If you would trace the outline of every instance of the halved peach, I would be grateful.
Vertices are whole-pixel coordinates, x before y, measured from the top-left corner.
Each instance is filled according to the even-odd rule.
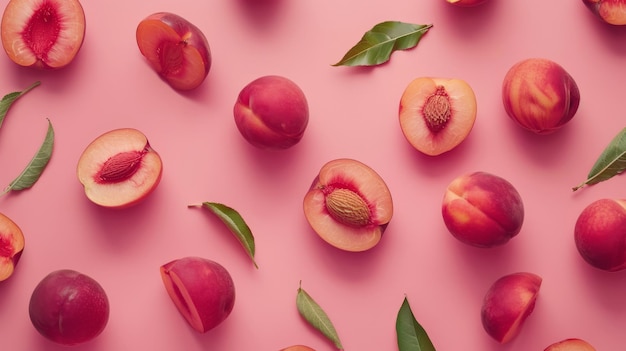
[[[93,202],[103,207],[120,208],[126,207],[137,203],[148,195],[156,188],[160,181],[162,173],[162,162],[160,156],[150,145],[145,135],[137,129],[129,128],[122,128],[113,130],[102,134],[89,144],[78,161],[77,172],[79,180],[83,185],[87,197]]]
[[[459,79],[421,77],[415,79],[409,83],[402,95],[399,108],[399,118],[402,131],[409,143],[416,149],[427,155],[434,156],[450,151],[461,143],[468,135],[472,129],[477,115],[477,104],[474,92],[468,83]]]
[[[86,22],[84,12],[79,0],[10,0],[7,5],[3,14],[1,25],[1,41],[8,57],[14,62],[19,65],[39,68],[54,69],[63,67],[72,62],[82,46],[86,29]]]
[[[351,159],[337,159],[324,164],[304,198],[304,215],[314,231],[324,240],[333,246],[346,251],[364,251],[372,248],[378,244],[393,214],[393,204],[391,194],[384,180],[373,169],[359,161]]]
[[[13,273],[25,246],[25,241],[23,233],[17,224],[4,214],[0,213],[0,281],[3,281],[9,278]]]

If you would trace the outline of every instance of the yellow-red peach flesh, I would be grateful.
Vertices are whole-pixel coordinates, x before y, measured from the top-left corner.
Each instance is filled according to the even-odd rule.
[[[473,172],[455,178],[447,187],[442,204],[442,215],[445,225],[454,237],[467,244],[478,247],[492,247],[502,245],[506,243],[520,232],[524,217],[524,209],[523,202],[519,193],[511,183],[501,177],[485,172]]]
[[[429,156],[436,156],[456,148],[468,135],[472,129],[477,115],[477,107],[475,94],[469,84],[462,80],[446,78],[419,77],[411,81],[402,94],[399,107],[399,120],[401,129],[408,142],[417,150]]]
[[[207,38],[198,27],[179,15],[166,12],[159,12],[148,16],[139,23],[136,30],[136,41],[141,53],[147,60],[152,68],[173,88],[182,91],[195,89],[202,84],[210,70],[212,62],[211,52]]]
[[[235,103],[233,111],[235,123],[242,136],[251,144],[261,149],[287,149],[300,142],[308,125],[309,115],[308,103],[305,94],[297,84],[291,80],[282,76],[271,75],[258,78],[247,84],[240,92]]]
[[[583,0],[583,2],[592,13],[598,18],[604,22],[613,25],[626,25],[626,1],[622,0]]]
[[[25,246],[25,241],[23,233],[19,226],[12,220],[4,214],[0,213],[0,282],[5,280],[12,276],[21,256]]]
[[[50,0],[44,1],[22,0],[10,0],[4,11],[0,28],[2,45],[8,57],[18,65],[43,69],[57,69],[65,66],[72,62],[81,48],[83,43],[86,29],[86,22],[83,8],[78,0]]]
[[[303,204],[305,217],[312,228],[322,239],[331,245],[342,250],[355,252],[368,250],[376,246],[380,241],[383,234],[393,215],[393,203],[388,187],[380,176],[373,169],[359,161],[351,159],[337,159],[324,164],[304,198]]]
[[[502,89],[502,98],[505,110],[509,117],[523,128],[537,134],[550,134],[561,128],[574,117],[578,109],[580,101],[580,91],[572,76],[561,66],[555,62],[544,58],[530,58],[518,62],[511,67],[504,77]]]
[[[596,349],[590,344],[584,340],[577,338],[568,338],[555,343],[548,346],[544,351],[596,351]]]
[[[626,269],[626,200],[616,199],[600,199],[591,203],[581,211],[578,217],[575,225],[574,234],[575,243],[578,251],[584,260],[592,266],[602,270],[613,272]]]
[[[527,272],[519,272],[503,276],[495,281],[488,290],[485,295],[481,309],[481,320],[484,328],[488,335],[501,344],[507,343],[519,334],[524,323],[528,316],[533,312],[542,281],[541,277],[535,274]]]
[[[131,128],[121,128],[104,133],[89,144],[79,159],[77,167],[77,176],[84,189],[87,198],[94,203],[104,207],[115,208],[124,208],[138,203],[155,190],[159,183],[162,175],[162,162],[160,156],[150,145],[147,138],[141,131]]]
[[[166,291],[180,313],[192,328],[201,333],[205,333],[221,324],[230,314],[234,306],[235,300],[235,287],[231,276],[224,266],[214,261],[199,257],[190,256],[170,261],[160,267],[160,274]]]

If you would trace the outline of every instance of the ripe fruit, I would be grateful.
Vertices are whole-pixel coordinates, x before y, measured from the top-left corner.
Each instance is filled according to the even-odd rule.
[[[196,257],[187,257],[174,260],[160,267],[161,278],[168,294],[179,311],[192,328],[199,332],[204,333],[216,327],[228,317],[234,307],[235,299],[235,287],[230,274],[224,267],[216,262],[207,259]]]
[[[141,21],[136,30],[136,39],[140,52],[147,60],[152,68],[172,87],[179,90],[191,90],[196,88],[205,80],[211,67],[212,59],[210,48],[206,37],[198,27],[176,14],[164,12],[160,12],[150,15]]]
[[[280,350],[278,351],[315,351],[315,350],[307,346],[301,345],[294,345]]]
[[[103,207],[120,208],[130,206],[139,202],[152,192],[160,182],[162,171],[162,162],[160,156],[150,145],[145,135],[138,130],[129,128],[111,130],[101,135],[89,144],[80,157],[77,167],[78,180],[83,184],[86,195],[93,202]]]
[[[464,7],[470,7],[480,5],[488,1],[486,0],[445,0],[449,3],[457,6]]]
[[[308,124],[309,112],[307,100],[302,90],[292,81],[284,77],[271,75],[258,78],[246,85],[240,92],[234,106],[234,117],[237,128],[245,139],[253,145],[260,148],[279,149],[290,148],[301,140]]]
[[[626,200],[602,199],[594,201],[590,204],[580,213],[575,225],[574,237],[576,246],[580,254],[587,263],[599,269],[612,272],[626,269]]]
[[[572,119],[577,111],[580,100],[580,94],[577,84],[569,73],[560,65],[550,60],[541,58],[528,58],[513,65],[505,76],[502,89],[502,97],[505,109],[509,117],[522,127],[537,134],[549,134],[560,128]]]
[[[509,341],[519,334],[522,326],[526,319],[533,311],[538,293],[542,282],[542,278],[535,274],[526,272],[520,272],[503,276],[494,282],[487,292],[484,298],[481,310],[481,321],[486,332],[494,339],[503,344]]]
[[[585,341],[577,338],[569,338],[550,345],[543,351],[596,351],[594,347]]]
[[[413,80],[406,88],[402,95],[399,110],[399,117],[401,129],[408,142],[416,149],[427,155],[434,156],[450,151],[461,143],[468,135],[472,129],[476,118],[477,110],[476,97],[471,87],[464,81],[456,79],[420,77]]]
[[[64,269],[51,272],[39,282],[32,293],[29,305],[29,314],[32,324],[39,333],[51,341],[65,345],[73,345],[86,342],[96,337],[104,330],[109,318],[109,304],[107,296],[101,285],[92,278],[73,270]]]
[[[370,167],[358,161],[350,159],[336,159],[325,164],[321,169],[304,198],[304,213],[307,220],[315,232],[325,241],[335,247],[348,251],[364,251],[370,249],[378,244],[393,214],[393,205],[391,195],[387,186],[381,177]]]
[[[583,2],[592,13],[598,18],[606,23],[613,25],[626,25],[626,6],[623,0],[583,0]]]
[[[4,214],[0,213],[0,281],[3,281],[9,278],[13,274],[14,270],[17,265],[23,251],[25,243],[23,233],[16,223]]]
[[[524,217],[524,206],[520,195],[511,183],[501,177],[485,172],[474,172],[457,177],[448,186],[443,199],[442,212],[444,223],[452,235],[464,243],[478,247],[492,247],[504,244],[520,232]]]
[[[5,8],[0,26],[2,44],[6,53],[10,59],[18,65],[49,69],[55,69],[63,67],[72,62],[82,46],[85,33],[86,24],[84,11],[79,1],[75,0],[51,0],[43,1],[21,0],[10,0]]]

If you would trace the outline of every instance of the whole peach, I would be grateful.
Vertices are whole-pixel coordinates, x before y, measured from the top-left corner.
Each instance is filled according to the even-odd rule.
[[[618,271],[626,268],[626,200],[605,199],[601,199],[593,202],[586,207],[579,215],[575,225],[574,233],[576,246],[580,254],[585,261],[591,265],[602,270],[611,271]]]
[[[32,324],[39,333],[50,340],[63,345],[73,345],[86,342],[96,337],[104,330],[109,318],[109,304],[107,296],[101,285],[92,278],[73,270],[64,269],[51,272],[39,282],[32,293],[29,305],[29,314]]]
[[[303,345],[295,345],[284,348],[278,351],[315,351],[315,350],[307,346]]]
[[[580,102],[580,94],[577,84],[569,73],[561,66],[555,62],[544,58],[528,58],[513,65],[505,76],[502,89],[502,97],[505,110],[509,117],[515,121],[522,127],[537,134],[549,134],[560,128],[572,119],[576,113]]]
[[[302,138],[308,124],[309,116],[308,104],[305,95],[298,85],[289,79],[281,76],[270,75],[258,78],[246,85],[239,93],[233,112],[236,125],[240,132],[246,140],[256,147],[270,149],[286,149],[298,143]]]
[[[582,339],[574,338],[568,338],[552,344],[547,347],[544,351],[596,351],[594,347],[590,344]]]
[[[589,10],[598,18],[606,23],[613,25],[626,25],[626,2],[623,0],[582,0]]]
[[[524,207],[520,194],[510,182],[498,176],[485,172],[474,172],[457,177],[448,186],[444,196],[442,207],[442,214],[445,225],[453,236],[467,244],[478,247],[491,247],[504,244],[520,232],[524,217]]]

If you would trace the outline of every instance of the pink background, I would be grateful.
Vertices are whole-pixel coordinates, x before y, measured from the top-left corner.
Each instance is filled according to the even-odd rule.
[[[33,288],[49,272],[63,267],[78,270],[98,280],[107,291],[111,307],[110,321],[101,336],[75,350],[276,350],[294,344],[306,344],[318,350],[333,350],[333,346],[298,315],[295,299],[299,281],[330,315],[346,350],[396,350],[395,317],[405,295],[439,351],[476,350],[542,350],[551,343],[570,337],[584,338],[601,351],[621,350],[626,342],[626,273],[601,272],[585,263],[574,247],[573,230],[578,213],[595,199],[626,197],[621,176],[574,193],[570,189],[582,181],[609,140],[625,126],[623,113],[626,46],[626,28],[607,26],[592,16],[580,0],[495,0],[477,8],[454,8],[442,0],[332,1],[167,1],[83,1],[88,29],[83,46],[74,63],[62,70],[45,72],[18,67],[0,54],[0,95],[22,89],[39,79],[42,84],[13,106],[0,130],[0,185],[8,184],[24,167],[42,142],[49,117],[56,131],[54,154],[48,167],[32,189],[0,198],[0,211],[16,221],[26,236],[26,248],[14,276],[0,284],[0,338],[3,350],[61,350],[34,331],[28,316],[28,302]],[[347,253],[329,246],[312,232],[302,213],[302,198],[323,163],[339,157],[355,158],[374,168],[386,181],[394,198],[395,214],[380,245],[365,253]],[[76,176],[76,162],[87,144],[103,132],[124,126],[141,129],[164,160],[163,179],[156,191],[138,206],[120,211],[101,209],[87,200]],[[507,178],[520,192],[527,210],[522,232],[504,247],[480,250],[461,243],[448,234],[439,212],[446,185],[457,176],[479,169]],[[436,158],[422,156],[403,138],[398,121],[398,100],[409,82],[420,75],[466,79],[476,93],[479,113],[472,133],[456,150]],[[552,135],[536,136],[519,128],[505,114],[499,93],[507,68],[527,57],[546,57],[559,63],[576,79],[582,95],[579,112],[567,126]],[[242,139],[233,122],[232,107],[242,86],[267,73],[282,75],[295,81],[305,92],[310,106],[310,122],[302,142],[282,152],[257,150]],[[156,11],[176,12],[201,28],[210,42],[214,62],[205,84],[190,94],[179,94],[158,78],[141,56],[135,41],[135,28],[141,19]],[[159,276],[159,265],[191,254],[213,259],[229,269],[237,288],[235,309],[224,323],[206,334],[198,334],[186,324],[166,294]],[[496,344],[482,329],[479,313],[484,293],[496,278],[517,271],[530,271],[544,277],[536,307],[516,339],[505,345]],[[331,67],[375,23],[392,20],[435,25],[414,50],[393,53],[390,63],[374,68]],[[258,271],[223,224],[203,210],[186,208],[202,201],[220,202],[239,210],[256,237]]]

